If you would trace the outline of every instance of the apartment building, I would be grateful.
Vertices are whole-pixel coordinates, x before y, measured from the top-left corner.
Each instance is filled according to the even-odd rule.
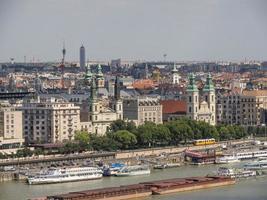
[[[80,130],[80,107],[76,106],[72,103],[67,102],[62,99],[51,98],[51,99],[43,101],[32,102],[28,103],[23,103],[19,110],[23,111],[23,132],[25,139],[26,143],[53,143],[62,142],[74,139],[75,131]]]
[[[262,124],[266,124],[267,96],[267,90],[247,90],[239,91],[235,90],[221,96],[222,113],[217,113],[217,117],[217,118],[221,118],[221,123],[227,124],[238,125],[258,126]]]
[[[162,106],[158,97],[137,97],[139,98],[134,98],[124,99],[123,104],[123,115],[125,120],[133,121],[137,126],[144,124],[147,121],[153,122],[157,124],[161,124],[162,122]]]
[[[16,111],[14,107],[1,107],[0,110],[0,149],[1,153],[3,151],[7,153],[12,152],[12,148],[14,152],[15,152],[17,148],[21,147],[21,146],[24,142],[22,130],[22,112],[20,111]]]

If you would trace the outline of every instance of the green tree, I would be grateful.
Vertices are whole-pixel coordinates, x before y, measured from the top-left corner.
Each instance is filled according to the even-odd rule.
[[[44,153],[44,151],[40,148],[36,148],[38,149],[35,149],[33,153],[35,153],[33,154],[38,156],[39,155],[43,155]]]
[[[6,159],[7,157],[8,156],[0,152],[0,159]]]
[[[126,122],[122,120],[118,119],[120,120],[117,120],[111,123],[109,128],[109,132],[115,132],[121,130],[126,130],[127,128]]]
[[[72,142],[70,141],[66,143],[63,148],[60,149],[60,153],[70,154],[71,153],[80,152],[82,150],[80,145],[78,145],[80,144],[76,142]]]
[[[90,141],[90,137],[88,132],[84,131],[76,131],[75,134],[74,139],[77,143],[78,141],[79,147],[79,151],[85,150],[90,148],[89,141]]]
[[[110,125],[109,129],[108,134],[111,134],[117,131],[122,130],[127,130],[131,132],[134,132],[136,130],[136,126],[135,126],[134,122],[130,121],[131,122],[126,122],[123,120],[117,120],[113,122]]]
[[[155,126],[155,124],[151,122],[146,122],[145,124],[141,125],[138,127],[136,132],[134,133],[136,136],[139,146],[146,146],[150,147],[153,142],[153,134]]]
[[[115,132],[113,136],[114,140],[118,142],[120,145],[122,149],[128,149],[130,147],[134,146],[137,142],[136,136],[132,133],[126,130],[120,130],[116,132]]]
[[[112,138],[105,135],[103,136],[99,136],[95,134],[91,134],[90,137],[90,142],[93,149],[94,150],[98,151],[102,150],[107,151],[113,151],[118,149],[119,147],[119,146],[118,142],[114,141]]]
[[[228,127],[222,126],[218,128],[218,131],[220,140],[227,140],[231,139],[231,136],[229,130],[226,128]]]
[[[32,156],[33,155],[33,151],[32,151],[28,148],[23,148],[25,149],[21,149],[17,150],[16,155],[16,157],[25,157]]]
[[[213,126],[203,121],[199,121],[198,123],[197,121],[198,127],[198,128],[201,134],[203,139],[210,138],[212,138],[219,139],[219,135],[216,128],[214,127],[216,126]]]
[[[169,144],[169,143],[171,140],[171,135],[170,131],[165,125],[161,124],[157,125],[156,125],[155,129],[154,127],[154,133],[153,131],[152,137],[153,143],[159,144],[160,145],[165,144],[165,145]]]
[[[75,133],[74,140],[82,143],[88,144],[90,140],[89,133],[85,131],[76,131]]]
[[[235,137],[236,139],[240,139],[246,136],[247,136],[247,134],[244,128],[245,127],[235,125],[233,128],[234,128],[235,132]]]

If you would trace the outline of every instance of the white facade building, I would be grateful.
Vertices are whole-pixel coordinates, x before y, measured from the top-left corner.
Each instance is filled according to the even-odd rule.
[[[50,99],[49,101],[25,103],[19,108],[23,113],[23,131],[26,143],[53,143],[62,142],[74,139],[75,131],[80,130],[80,107],[70,103],[64,101],[59,99]]]
[[[22,130],[22,113],[21,111],[17,111],[14,107],[1,107],[0,110],[0,151],[6,153],[15,152],[17,148],[19,148],[24,142],[24,140]]]

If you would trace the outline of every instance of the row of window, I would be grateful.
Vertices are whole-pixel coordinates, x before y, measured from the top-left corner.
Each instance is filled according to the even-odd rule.
[[[211,102],[214,102],[214,95],[211,95]],[[205,101],[208,102],[209,101],[208,96],[205,96]],[[191,104],[192,100],[192,96],[189,96],[189,101]],[[195,102],[198,102],[198,96],[195,96]]]

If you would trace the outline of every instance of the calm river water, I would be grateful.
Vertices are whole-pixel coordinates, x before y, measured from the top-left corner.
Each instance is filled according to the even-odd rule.
[[[24,182],[13,181],[0,183],[0,200],[23,200],[35,197],[45,196],[55,194],[66,193],[72,191],[86,190],[96,188],[107,187],[131,184],[151,180],[169,179],[169,178],[193,176],[200,176],[208,174],[216,170],[220,166],[216,165],[210,165],[206,166],[185,166],[178,168],[159,170],[153,170],[151,174],[146,176],[124,177],[106,177],[100,180],[57,184],[39,185],[28,185]],[[236,185],[232,186],[227,186],[218,188],[172,194],[170,195],[154,196],[144,199],[147,200],[177,200],[175,199],[184,200],[267,200],[267,176],[247,179],[238,181]]]

